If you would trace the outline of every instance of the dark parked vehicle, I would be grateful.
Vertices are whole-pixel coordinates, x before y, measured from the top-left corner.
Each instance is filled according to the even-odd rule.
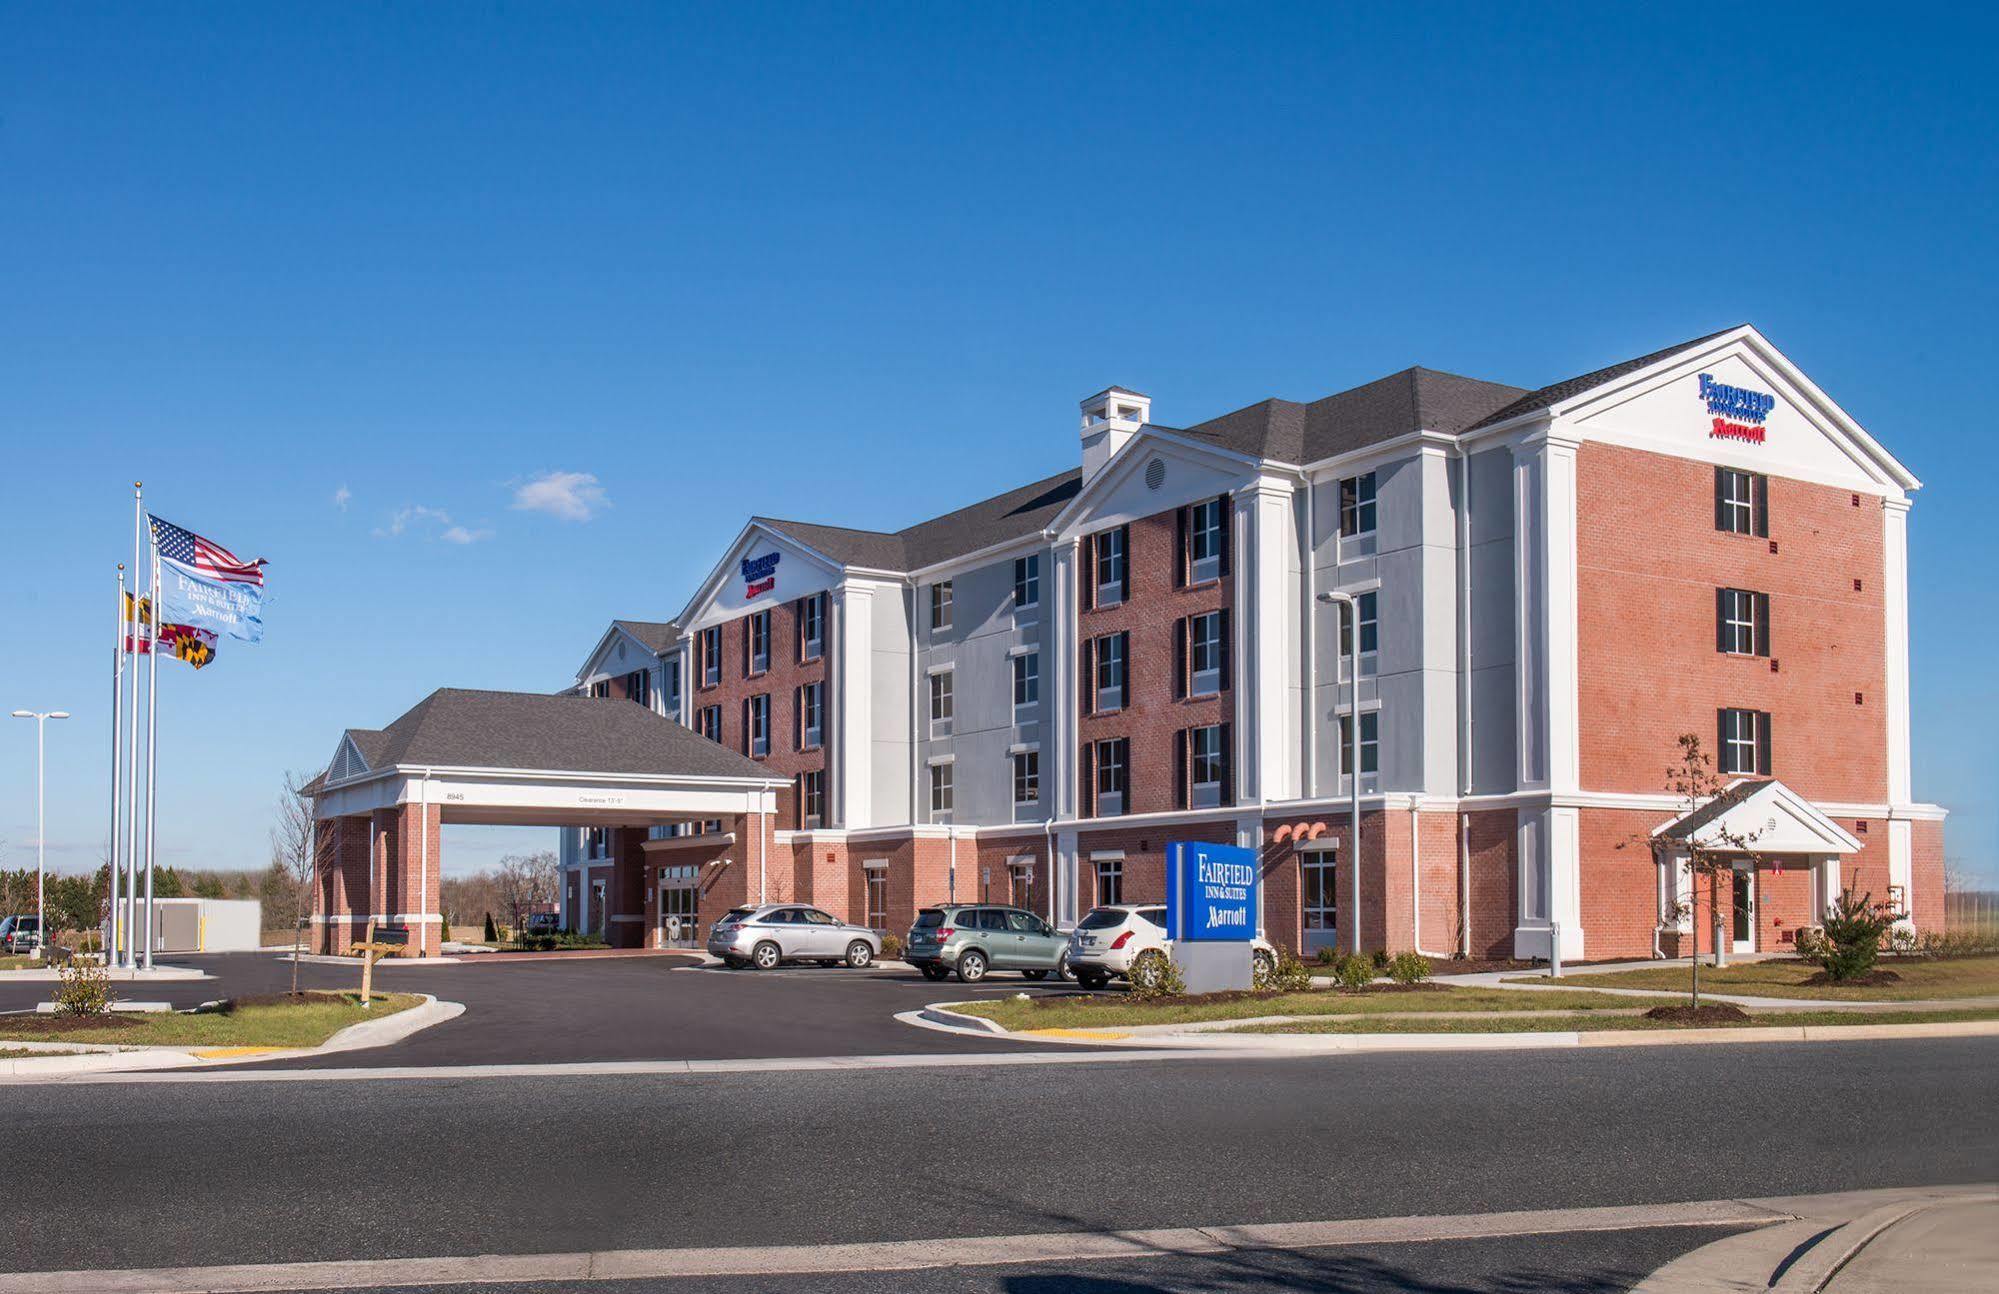
[[[942,980],[954,971],[963,983],[976,983],[992,971],[1017,971],[1030,980],[1041,980],[1052,974],[1067,978],[1068,943],[1065,937],[1037,915],[1022,908],[985,904],[949,904],[921,910],[909,933],[903,959],[918,968],[930,981]]]
[[[15,954],[28,953],[41,946],[40,919],[37,915],[12,915],[0,920],[0,953]]]

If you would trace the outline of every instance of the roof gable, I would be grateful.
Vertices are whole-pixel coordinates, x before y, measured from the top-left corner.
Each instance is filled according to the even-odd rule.
[[[1120,524],[1235,491],[1258,474],[1260,467],[1254,457],[1239,451],[1218,449],[1184,440],[1177,432],[1145,426],[1132,436],[1051,521],[1051,528],[1065,538],[1105,526]]]
[[[646,622],[613,620],[600,638],[576,676],[575,682],[580,686],[599,678],[624,674],[652,667],[663,652],[670,649],[678,637],[678,625],[672,622]]]
[[[747,524],[675,622],[688,634],[749,612],[830,589],[840,581],[845,563],[794,533],[792,523],[780,523],[758,518]]]
[[[1691,840],[1699,846],[1726,848],[1728,840],[1746,840],[1757,854],[1847,854],[1860,851],[1863,844],[1802,797],[1775,779],[1743,779],[1734,783],[1705,804],[1654,829],[1652,836]]]

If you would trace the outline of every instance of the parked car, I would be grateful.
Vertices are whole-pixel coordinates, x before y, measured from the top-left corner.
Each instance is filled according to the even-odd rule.
[[[869,966],[880,953],[880,937],[867,928],[845,923],[816,908],[795,904],[765,904],[731,909],[713,924],[706,949],[732,968],[772,969],[784,962],[815,961],[824,966],[844,964],[857,969]]]
[[[1082,988],[1101,989],[1117,977],[1145,984],[1164,970],[1171,958],[1173,942],[1168,936],[1166,907],[1158,905],[1114,905],[1094,908],[1078,924],[1069,941],[1069,966]],[[1258,934],[1251,943],[1252,959],[1266,971],[1276,966],[1275,947]]]
[[[1068,976],[1069,943],[1064,936],[1036,914],[1021,908],[986,904],[947,904],[921,910],[908,935],[903,960],[917,967],[928,980],[942,980],[954,971],[963,983],[977,983],[993,970],[1017,971],[1030,980],[1042,980],[1053,974],[1060,980]]]
[[[544,912],[526,914],[523,919],[523,933],[528,936],[552,936],[560,931],[560,917],[558,913]]]
[[[12,915],[0,920],[0,953],[16,954],[29,952],[41,946],[40,919],[37,915]]]

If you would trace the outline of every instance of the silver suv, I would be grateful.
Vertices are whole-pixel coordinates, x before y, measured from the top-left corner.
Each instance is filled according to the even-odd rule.
[[[772,969],[784,962],[815,961],[824,966],[844,964],[857,969],[869,966],[880,953],[880,937],[869,929],[845,923],[818,909],[800,904],[767,904],[731,909],[712,925],[706,949],[732,968]]]
[[[921,910],[909,934],[903,958],[930,980],[942,980],[954,971],[964,983],[977,983],[993,970],[1019,971],[1028,980],[1043,980],[1052,972],[1058,979],[1067,979],[1068,941],[1039,916],[1022,908],[985,904],[947,904]]]

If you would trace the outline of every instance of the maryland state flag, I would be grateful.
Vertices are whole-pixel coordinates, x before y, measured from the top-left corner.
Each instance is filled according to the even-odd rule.
[[[212,661],[216,653],[217,635],[194,626],[178,624],[164,624],[159,627],[158,642],[178,658],[198,670]],[[154,621],[151,598],[136,598],[129,592],[124,595],[124,650],[138,655],[151,652],[153,636],[144,629]]]

